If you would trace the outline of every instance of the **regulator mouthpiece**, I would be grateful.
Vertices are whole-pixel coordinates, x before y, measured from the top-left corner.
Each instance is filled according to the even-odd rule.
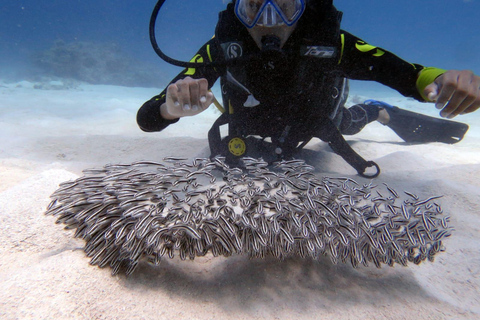
[[[263,36],[261,40],[262,46],[262,51],[280,51],[281,49],[281,42],[280,38],[274,35],[265,35],[267,36]]]

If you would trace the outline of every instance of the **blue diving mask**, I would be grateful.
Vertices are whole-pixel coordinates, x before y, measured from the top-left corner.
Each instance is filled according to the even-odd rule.
[[[305,10],[305,0],[237,0],[235,4],[235,13],[238,18],[247,28],[251,28],[255,26],[272,27],[285,25],[290,26],[294,25],[299,19]]]

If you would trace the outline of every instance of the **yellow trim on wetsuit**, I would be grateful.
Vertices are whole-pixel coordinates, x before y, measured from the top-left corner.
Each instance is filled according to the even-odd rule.
[[[229,114],[233,114],[234,112],[234,110],[230,100],[229,101]]]
[[[343,56],[345,44],[345,35],[343,32],[341,35],[341,48],[340,57],[338,63],[339,64],[341,63]]]
[[[433,67],[426,67],[420,71],[416,82],[416,87],[419,93],[425,101],[430,101],[427,96],[424,95],[424,89],[429,85],[434,82],[436,78],[446,72],[447,70],[437,68]]]
[[[212,58],[210,50],[210,45],[207,45],[207,49],[206,47],[208,56],[210,62],[212,62]]]
[[[356,46],[357,49],[358,50],[361,52],[369,52],[375,49],[376,49],[376,51],[373,55],[373,56],[378,57],[384,56],[385,52],[377,47],[371,45],[366,43],[366,42],[358,40],[355,46]]]
[[[213,61],[210,50],[210,45],[208,44],[206,48],[208,56],[210,62],[214,62]],[[214,70],[217,71],[217,70],[214,66]]]
[[[158,101],[163,99],[166,95],[167,94],[163,94],[159,97],[155,98],[155,101]]]
[[[190,62],[199,63],[203,63],[204,61],[203,57],[199,54],[196,54],[190,61]],[[190,68],[183,74],[188,75],[194,75],[196,72],[196,68]]]

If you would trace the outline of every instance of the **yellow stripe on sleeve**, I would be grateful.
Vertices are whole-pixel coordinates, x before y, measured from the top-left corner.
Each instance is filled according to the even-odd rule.
[[[210,50],[210,45],[207,45],[207,51],[208,57],[210,62],[212,62],[212,58]]]
[[[428,85],[429,85],[434,82],[436,78],[446,72],[447,70],[437,68],[433,67],[427,67],[423,69],[422,69],[419,74],[416,83],[416,87],[419,93],[425,101],[430,101],[426,95],[425,97],[424,90]]]
[[[340,57],[338,63],[338,64],[342,64],[341,63],[343,57],[345,45],[345,36],[343,32],[341,35],[341,48]]]
[[[356,46],[357,50],[358,50],[363,53],[372,51],[376,49],[375,53],[373,53],[373,56],[378,57],[380,57],[384,55],[385,53],[386,52],[376,47],[366,43],[363,41],[357,41]]]

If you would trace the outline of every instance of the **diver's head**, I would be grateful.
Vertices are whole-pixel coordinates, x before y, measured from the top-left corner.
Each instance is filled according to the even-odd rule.
[[[306,5],[304,0],[235,0],[235,13],[239,20],[244,24],[255,41],[260,48],[265,48],[265,42],[270,45],[273,43],[278,42],[279,48],[281,48],[295,28],[298,21],[305,10]],[[277,41],[273,38],[279,39]]]

